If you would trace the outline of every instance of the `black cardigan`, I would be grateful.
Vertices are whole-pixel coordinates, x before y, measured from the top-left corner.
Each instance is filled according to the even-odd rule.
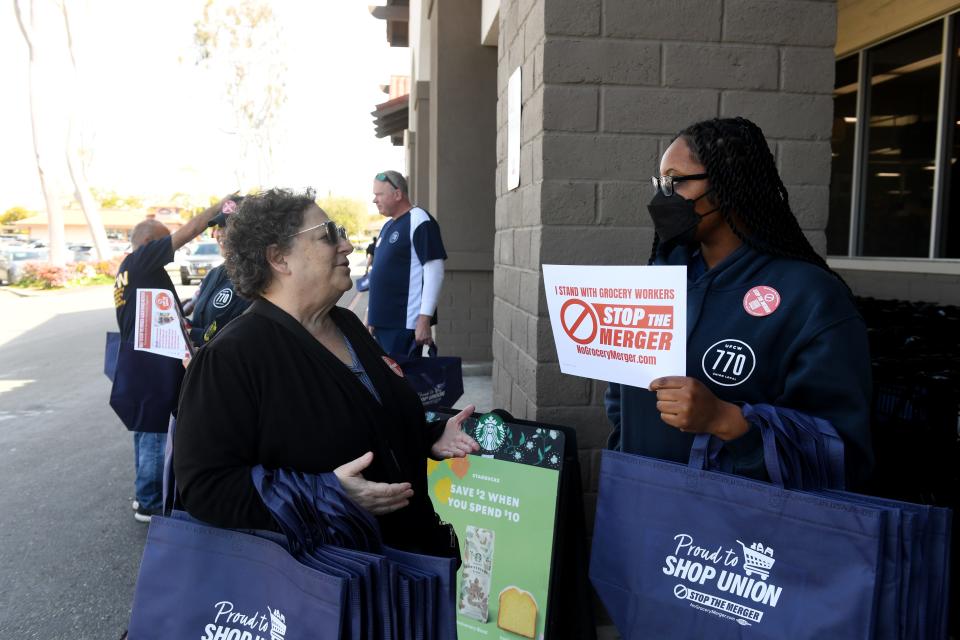
[[[364,472],[365,479],[382,482],[411,482],[414,492],[410,505],[394,513],[378,518],[386,543],[414,550],[436,521],[426,484],[426,460],[431,445],[442,433],[443,423],[428,427],[420,400],[404,379],[392,371],[383,358],[385,354],[353,313],[338,307],[331,310],[330,316],[348,339],[382,399],[382,406],[340,360],[323,347],[298,321],[276,306],[262,299],[254,302],[246,313],[230,323],[199,351],[188,369],[181,392],[174,450],[174,466],[181,502],[193,516],[218,526],[237,528],[272,528],[273,521],[252,483],[250,471],[254,465],[313,473],[327,472],[372,450],[374,461]]]

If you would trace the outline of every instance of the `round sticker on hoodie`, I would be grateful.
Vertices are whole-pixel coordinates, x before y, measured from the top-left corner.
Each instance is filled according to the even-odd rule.
[[[779,292],[775,289],[769,286],[763,285],[759,285],[750,288],[744,297],[743,302],[744,310],[750,315],[756,317],[763,317],[768,316],[775,312],[780,305],[781,299]]]

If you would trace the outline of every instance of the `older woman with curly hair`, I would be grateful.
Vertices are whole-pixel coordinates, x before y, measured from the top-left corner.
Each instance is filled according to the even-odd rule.
[[[253,301],[248,311],[220,331],[194,358],[183,382],[173,463],[182,504],[193,516],[221,527],[266,528],[274,524],[250,477],[253,465],[312,473],[335,472],[349,497],[379,519],[385,542],[401,548],[438,555],[456,554],[446,529],[440,525],[426,491],[425,458],[463,456],[479,447],[459,426],[473,407],[444,423],[427,425],[419,398],[403,378],[402,371],[376,344],[358,318],[351,312],[335,305],[352,284],[348,256],[354,250],[345,234],[314,202],[313,194],[272,190],[246,198],[232,220],[226,239],[226,266],[239,294]]]

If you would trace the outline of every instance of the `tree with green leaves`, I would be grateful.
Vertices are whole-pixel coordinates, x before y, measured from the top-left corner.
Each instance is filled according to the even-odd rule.
[[[368,226],[372,217],[370,213],[366,202],[353,198],[329,195],[317,200],[318,206],[324,210],[331,219],[346,229],[349,236],[354,237],[361,235]]]
[[[14,13],[29,54],[29,100],[33,143],[41,190],[45,201],[48,222],[50,263],[61,266],[67,262],[63,213],[60,204],[60,175],[62,168],[59,158],[65,159],[75,196],[83,211],[99,258],[104,260],[110,253],[100,213],[87,184],[77,107],[83,95],[74,48],[74,29],[68,0],[14,0]]]
[[[127,196],[119,195],[117,191],[93,188],[91,192],[93,199],[98,203],[101,208],[108,209],[137,209],[143,207],[143,200],[138,196],[131,195]]]
[[[269,0],[206,0],[201,18],[195,22],[195,40],[198,52],[197,64],[206,68],[221,82],[230,107],[234,126],[232,133],[237,136],[238,150],[235,172],[238,187],[272,183],[274,129],[286,97],[286,69],[281,48],[285,42]]]
[[[15,206],[10,208],[0,216],[0,225],[8,225],[20,220],[36,215],[37,212],[28,210],[26,208],[19,206]]]
[[[67,261],[63,212],[60,204],[56,177],[61,139],[63,117],[57,106],[62,102],[58,98],[59,88],[54,80],[63,73],[63,64],[58,53],[55,39],[62,17],[57,4],[20,0],[14,0],[14,11],[20,31],[28,50],[29,62],[28,83],[28,96],[31,116],[30,121],[35,159],[41,189],[46,207],[49,235],[49,262],[62,267]]]

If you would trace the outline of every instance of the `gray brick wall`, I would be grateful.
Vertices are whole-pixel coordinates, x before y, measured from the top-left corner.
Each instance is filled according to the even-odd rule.
[[[490,97],[496,92],[501,71],[497,50],[481,45],[478,35],[481,13],[480,3],[470,0],[445,0],[434,3],[429,23],[431,37],[428,128],[430,181],[427,206],[439,223],[447,255],[444,283],[438,308],[437,342],[441,353],[459,356],[467,361],[490,361],[492,354],[493,253],[495,249],[494,224],[496,201],[492,186],[497,145],[497,106]]]
[[[499,55],[496,236],[493,315],[494,403],[522,417],[575,426],[579,430],[588,521],[592,526],[599,453],[609,431],[601,403],[606,384],[560,374],[542,285],[541,264],[639,264],[647,260],[653,236],[645,205],[651,194],[647,183],[672,135],[690,123],[710,117],[744,115],[766,131],[802,227],[818,248],[824,244],[829,179],[836,8],[833,0],[502,0]],[[507,79],[518,66],[523,67],[523,107],[520,188],[506,192]]]
[[[490,302],[493,297],[493,283],[490,271],[463,271],[446,271],[438,308],[438,321],[436,329],[438,348],[441,354],[457,355],[465,361],[489,361],[491,357],[491,333],[493,310]]]
[[[856,295],[884,299],[897,299],[948,305],[960,305],[960,277],[955,275],[935,274],[927,274],[840,269],[838,273],[844,278]]]

